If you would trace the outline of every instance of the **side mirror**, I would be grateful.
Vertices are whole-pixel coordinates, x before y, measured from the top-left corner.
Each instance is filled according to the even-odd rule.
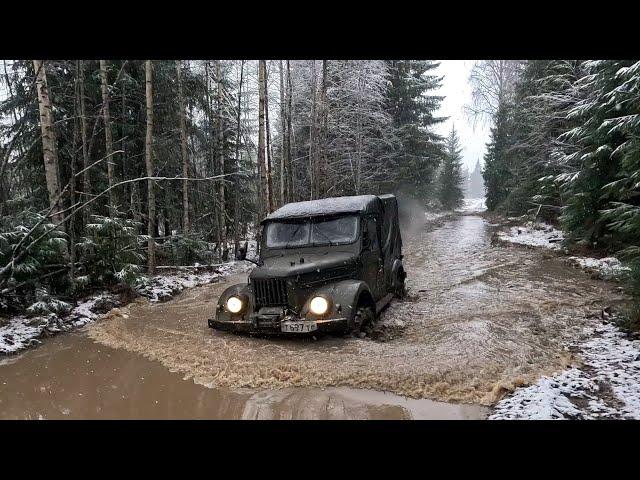
[[[241,261],[245,260],[246,259],[247,251],[247,242],[245,242],[243,246],[239,246],[238,250],[235,255],[236,260]]]

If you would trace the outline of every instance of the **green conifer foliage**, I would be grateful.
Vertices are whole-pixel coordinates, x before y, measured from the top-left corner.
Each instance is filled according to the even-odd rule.
[[[453,126],[451,131],[445,142],[445,152],[443,156],[442,167],[439,174],[438,181],[438,198],[443,208],[447,210],[451,210],[460,206],[464,195],[462,188],[463,177],[462,172],[462,148],[456,131]]]

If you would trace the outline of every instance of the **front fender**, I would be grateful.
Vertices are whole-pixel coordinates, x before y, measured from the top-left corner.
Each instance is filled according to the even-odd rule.
[[[356,311],[360,297],[364,295],[372,298],[371,292],[366,282],[358,280],[344,280],[337,282],[325,285],[313,291],[305,303],[301,312],[303,317],[312,318],[315,316],[309,310],[309,304],[312,298],[316,296],[323,296],[328,299],[330,303],[330,307],[329,312],[323,316],[340,316],[352,319]]]
[[[218,300],[216,310],[216,317],[220,320],[225,321],[241,319],[249,313],[253,311],[255,303],[254,297],[251,289],[248,284],[237,284],[229,287],[221,294]],[[231,296],[237,296],[247,298],[247,305],[245,305],[242,311],[237,314],[233,314],[227,311],[225,307],[227,299]]]

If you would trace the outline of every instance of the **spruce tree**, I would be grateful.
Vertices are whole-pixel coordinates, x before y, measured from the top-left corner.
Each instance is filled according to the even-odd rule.
[[[569,113],[568,118],[578,125],[561,135],[560,139],[567,144],[562,160],[567,171],[557,177],[567,195],[567,204],[561,219],[565,228],[574,240],[591,245],[620,246],[622,241],[629,238],[629,208],[635,206],[637,201],[637,165],[638,93],[637,62],[606,60],[586,63],[587,74],[577,82],[578,90],[581,99]],[[617,234],[612,236],[614,228]]]
[[[398,188],[415,198],[424,199],[428,198],[435,173],[443,153],[442,138],[431,129],[446,118],[434,116],[444,97],[432,94],[440,87],[442,78],[431,73],[440,63],[430,61],[414,60],[389,60],[390,82],[388,93],[388,111],[392,116],[394,129],[401,142],[401,148],[397,156]]]
[[[503,103],[499,107],[494,120],[494,125],[491,130],[490,137],[490,141],[487,145],[487,151],[484,157],[484,162],[483,177],[486,189],[486,206],[489,211],[495,210],[504,202],[508,195],[512,177],[509,167],[509,150],[512,138],[511,131],[513,127],[510,116],[510,109]]]
[[[438,178],[438,198],[440,203],[444,209],[449,210],[455,209],[461,205],[464,196],[462,188],[463,180],[461,160],[462,162],[462,150],[456,130],[453,126],[451,131],[445,142],[445,151],[443,157],[442,166]]]

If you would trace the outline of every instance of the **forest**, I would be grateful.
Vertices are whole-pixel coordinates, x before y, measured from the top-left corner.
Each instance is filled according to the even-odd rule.
[[[0,308],[4,314],[24,310],[41,314],[65,309],[65,300],[102,285],[131,284],[160,267],[223,262],[233,257],[241,242],[254,237],[262,217],[287,202],[369,193],[393,193],[419,202],[426,209],[452,210],[459,206],[463,195],[460,139],[453,128],[446,139],[435,133],[435,126],[447,119],[436,115],[443,98],[438,92],[443,78],[434,73],[439,62],[423,60],[175,60],[5,60],[0,75]],[[491,123],[491,134],[484,159],[483,173],[488,210],[510,216],[529,214],[561,226],[573,245],[618,255],[632,265],[631,286],[637,296],[640,291],[640,62],[608,60],[484,60],[475,62],[469,81],[474,93],[466,112],[472,121]]]
[[[488,209],[510,216],[533,214],[560,225],[574,247],[615,254],[631,266],[630,289],[636,299],[640,294],[640,62],[636,60],[542,60],[528,61],[492,60],[475,63],[470,80],[473,85],[473,104],[468,106],[471,117],[491,120],[491,136],[484,159],[483,175],[486,188],[486,202]],[[634,307],[629,319],[636,328],[640,325],[640,309]]]
[[[437,61],[265,61],[4,60],[0,82],[0,307],[5,313],[25,310],[34,314],[58,313],[68,307],[68,300],[97,287],[119,284],[134,285],[145,272],[152,275],[161,267],[220,263],[232,258],[241,241],[252,238],[263,216],[288,202],[344,195],[393,192],[438,208],[452,209],[461,203],[461,146],[454,130],[447,140],[434,133],[433,126],[447,119],[435,116],[443,97],[437,95],[442,78],[434,73]]]

